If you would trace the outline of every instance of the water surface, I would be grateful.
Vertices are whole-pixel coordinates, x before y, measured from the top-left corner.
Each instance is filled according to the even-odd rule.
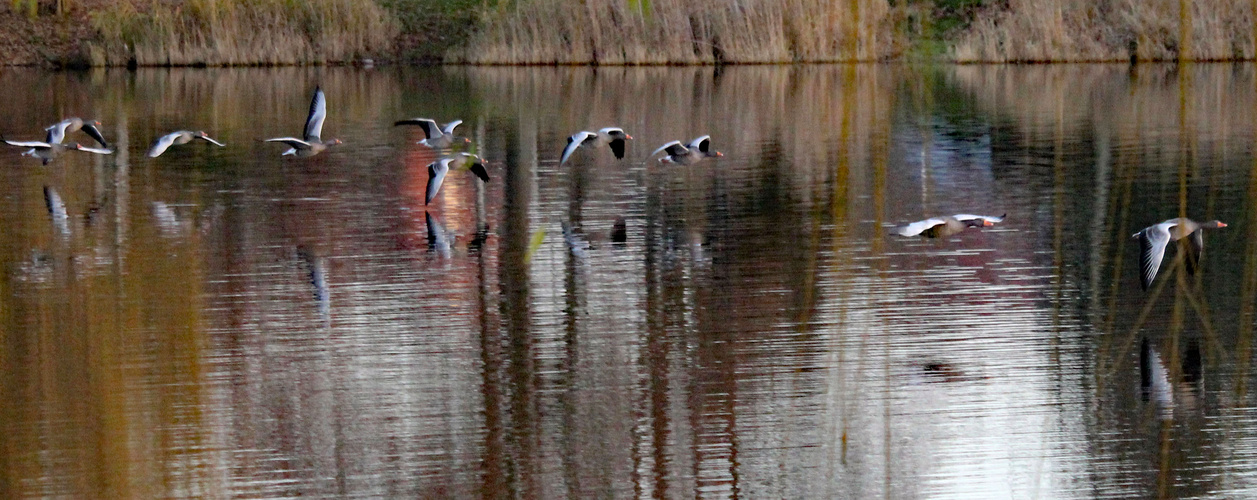
[[[47,167],[9,147],[0,158],[0,497],[154,497],[877,498],[1114,498],[1251,496],[1257,479],[1257,408],[1247,391],[1257,289],[1257,84],[1253,65],[940,67],[862,65],[710,68],[378,68],[146,70],[80,73],[4,70],[0,84],[10,95],[0,121],[5,139],[40,139],[42,127],[71,115],[101,119],[116,155],[65,154]],[[1152,290],[1139,288],[1136,230],[1180,214],[1230,225],[1207,236],[1202,272],[1189,276],[1170,257]],[[451,171],[438,198],[425,207],[426,165],[436,159],[417,129],[391,127],[393,120],[417,116],[466,121],[459,130],[489,162],[490,183]],[[312,159],[280,158],[283,147],[258,140],[300,133],[312,90],[321,85],[330,104],[323,136],[346,142]],[[1003,224],[934,241],[887,236],[891,225],[960,212],[1008,215]],[[623,162],[604,150],[581,151],[563,166],[556,164],[568,134],[619,124],[635,137]],[[660,144],[707,134],[725,157],[690,167],[664,167],[646,156]],[[206,130],[228,147],[193,142],[152,160],[143,154],[156,136],[182,128]],[[611,234],[622,217],[624,242]]]

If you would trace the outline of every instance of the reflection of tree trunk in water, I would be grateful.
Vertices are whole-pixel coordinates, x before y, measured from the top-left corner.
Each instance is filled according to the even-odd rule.
[[[1171,456],[1174,450],[1173,427],[1174,420],[1171,418],[1160,419],[1159,448],[1159,458],[1157,480],[1157,489],[1158,493],[1157,497],[1160,499],[1170,498],[1169,491],[1171,484]]]
[[[835,276],[841,269],[838,258],[849,254],[839,250],[846,228],[851,156],[851,139],[856,102],[856,65],[847,65],[843,70],[841,91],[842,95],[842,108],[835,188],[832,202],[834,235],[833,239],[835,260],[834,264]],[[847,463],[847,454],[849,438],[851,398],[846,392],[845,356],[846,352],[844,339],[839,335],[834,335],[834,352],[837,358],[836,371],[838,375],[836,397],[840,400],[839,423],[840,446],[839,455],[840,462],[844,467]],[[838,321],[839,334],[846,328],[846,300],[839,300]],[[846,299],[845,294],[839,289],[840,299]],[[873,238],[881,238],[879,233]]]
[[[880,230],[884,221],[888,156],[890,150],[891,120],[890,111],[893,107],[893,103],[886,103],[885,108],[875,97],[869,100],[872,104],[871,114],[875,122],[872,143],[874,226]],[[893,396],[890,383],[891,343],[889,339],[883,339],[883,388],[884,476],[884,497],[892,498],[892,464],[893,448],[891,419]],[[876,264],[876,281],[885,280],[887,260],[880,258],[884,251],[884,235],[879,231],[872,238],[870,249],[871,256]],[[871,77],[864,80],[869,81],[870,94],[880,86],[878,68],[874,67],[870,72]]]
[[[1055,287],[1055,293],[1052,303],[1052,349],[1048,361],[1056,367],[1058,379],[1057,388],[1062,387],[1059,379],[1064,369],[1060,366],[1061,324],[1061,309],[1064,302],[1064,232],[1065,204],[1064,195],[1066,188],[1064,158],[1064,92],[1056,96],[1053,150],[1054,192],[1053,236]]]
[[[575,387],[579,354],[578,337],[579,329],[578,320],[585,310],[580,301],[585,291],[581,288],[578,274],[583,266],[570,247],[565,247],[564,272],[564,358],[559,362],[560,372],[555,390],[560,391],[559,402],[562,409],[561,452],[559,459],[561,464],[569,498],[581,497],[580,480],[581,436],[573,432],[576,425],[576,400],[578,393]],[[569,191],[568,224],[574,238],[582,223],[582,206],[584,194],[584,168],[569,169]],[[565,245],[572,245],[573,241],[564,241]],[[562,237],[566,240],[569,236],[563,233]]]
[[[657,498],[666,497],[668,485],[667,454],[670,422],[668,415],[669,393],[668,346],[662,280],[660,274],[662,235],[665,226],[662,212],[661,187],[654,181],[663,182],[659,177],[645,176],[645,204],[644,262],[646,334],[642,358],[647,376],[645,388],[648,412],[645,416],[649,423],[649,442],[637,447],[634,471],[641,470],[640,462],[647,459],[640,448],[644,447],[651,455],[651,496]],[[635,482],[636,497],[643,497],[643,479]]]
[[[1095,381],[1097,394],[1102,394],[1109,370],[1107,365],[1111,359],[1119,359],[1108,355],[1113,347],[1116,336],[1117,300],[1121,294],[1122,286],[1125,249],[1129,239],[1129,214],[1133,191],[1134,174],[1143,162],[1143,156],[1141,152],[1129,159],[1125,154],[1119,154],[1118,169],[1114,177],[1119,184],[1120,193],[1113,200],[1108,212],[1110,220],[1117,219],[1117,229],[1114,235],[1115,241],[1112,249],[1113,259],[1113,268],[1110,283],[1106,318],[1102,328],[1105,333],[1098,352]],[[1132,69],[1129,81],[1132,93],[1139,86],[1138,69]],[[1142,124],[1142,109],[1137,103],[1132,102],[1134,123]],[[1142,126],[1136,126],[1132,128],[1134,136],[1131,143],[1142,144]]]
[[[1096,128],[1094,148],[1096,171],[1093,180],[1095,184],[1091,226],[1089,237],[1090,255],[1088,283],[1091,293],[1089,310],[1092,324],[1098,325],[1103,324],[1104,309],[1100,306],[1103,297],[1101,283],[1103,272],[1105,252],[1106,232],[1110,220],[1106,216],[1111,216],[1109,196],[1111,189],[1110,183],[1112,166],[1111,155],[1111,130],[1106,125]]]
[[[90,395],[96,408],[91,413],[100,421],[90,424],[95,435],[86,436],[96,448],[99,469],[92,476],[96,491],[110,497],[132,496],[132,472],[129,468],[128,452],[118,436],[127,436],[129,418],[125,415],[127,379],[117,365],[125,356],[121,343],[111,337],[122,333],[122,325],[132,306],[126,304],[127,276],[121,258],[126,251],[119,244],[112,249],[114,263],[112,303],[98,313],[90,302],[104,294],[91,293],[91,285],[86,286],[87,297],[76,297],[87,309],[86,318],[97,325],[90,330],[100,329],[85,338],[90,353],[91,377],[97,384],[95,394]],[[128,170],[129,160],[125,149],[129,142],[127,113],[120,111],[117,120],[117,154],[115,171],[121,176]],[[180,347],[189,351],[179,353],[174,378],[196,374],[199,344],[194,341]],[[206,440],[204,435],[194,433],[207,431],[200,413],[194,411],[187,422],[188,440],[204,446]],[[179,398],[178,404],[199,405],[186,408],[200,408],[200,385],[188,384],[180,392],[186,392],[186,398]],[[93,162],[94,176],[100,184],[106,178],[104,156],[97,156]],[[116,219],[114,229],[121,234],[126,226],[125,219]],[[199,309],[188,304],[186,311],[189,318],[197,318]],[[193,331],[186,330],[171,341],[188,340]],[[184,359],[190,372],[178,373]],[[115,208],[125,214],[125,207],[115,203]],[[104,197],[102,184],[94,188]],[[191,320],[192,329],[200,323]],[[103,238],[97,245],[108,245]]]
[[[1168,336],[1169,351],[1168,376],[1171,385],[1181,378],[1181,358],[1179,354],[1179,347],[1184,321],[1184,294],[1189,284],[1184,275],[1184,249],[1181,244],[1175,255],[1171,273],[1167,274],[1166,279],[1175,281]],[[1180,146],[1179,177],[1179,217],[1186,217],[1188,196],[1187,188],[1192,154],[1192,135],[1187,119],[1190,84],[1190,68],[1179,66],[1179,142]],[[1174,439],[1172,426],[1166,421],[1162,421],[1159,473],[1157,479],[1159,498],[1167,498],[1174,481],[1174,472],[1171,467],[1171,443]]]
[[[527,496],[536,496],[536,485],[531,483],[537,477],[531,466],[536,434],[534,428],[537,422],[535,403],[536,368],[532,355],[529,291],[529,270],[527,255],[531,234],[529,219],[536,161],[535,125],[530,123],[520,123],[518,141],[511,143],[515,136],[508,136],[503,210],[504,217],[500,234],[500,281],[502,292],[500,311],[507,339],[505,367],[506,371],[508,408],[493,417],[503,419],[502,429],[498,430],[504,441],[506,463],[493,466],[502,469],[497,477],[486,473],[486,488],[501,485],[497,492],[513,492]],[[486,400],[500,396],[487,387]]]
[[[1248,216],[1245,239],[1246,244],[1245,261],[1242,277],[1238,335],[1235,351],[1237,363],[1235,379],[1236,402],[1246,402],[1247,382],[1250,365],[1254,316],[1254,304],[1257,293],[1257,211],[1250,207],[1247,211]],[[1247,195],[1250,205],[1257,199],[1257,155],[1253,155]],[[1257,23],[1254,23],[1254,47],[1257,48]],[[1253,0],[1253,12],[1257,15],[1257,0]],[[1253,131],[1257,142],[1257,127],[1253,127]]]

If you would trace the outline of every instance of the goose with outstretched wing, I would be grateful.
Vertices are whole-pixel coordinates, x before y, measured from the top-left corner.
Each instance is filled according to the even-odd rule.
[[[991,227],[997,223],[1002,222],[1006,215],[996,216],[990,216],[967,214],[955,214],[957,215],[933,217],[893,228],[890,232],[907,237],[923,236],[930,238],[936,238],[950,236],[958,233],[970,227]]]
[[[46,128],[49,133],[47,142],[54,144],[62,144],[65,140],[67,134],[81,130],[85,132],[104,148],[109,148],[108,144],[99,129],[101,122],[97,121],[87,121],[77,117],[71,117],[63,120]]]
[[[209,137],[205,131],[195,131],[181,130],[164,135],[154,142],[147,154],[151,158],[155,158],[159,156],[173,145],[181,145],[186,144],[195,139],[201,139],[221,147],[226,145]]]
[[[723,157],[723,153],[711,150],[711,138],[708,134],[692,140],[688,146],[678,141],[671,141],[651,153],[652,157],[661,152],[666,152],[665,156],[658,160],[662,163],[668,163],[682,165],[692,165],[705,158]]]
[[[1164,221],[1145,228],[1131,236],[1140,240],[1141,287],[1144,291],[1151,285],[1159,271],[1168,244],[1172,241],[1179,241],[1187,238],[1185,261],[1188,273],[1194,274],[1199,265],[1199,260],[1203,251],[1203,229],[1214,229],[1227,227],[1226,223],[1216,220],[1203,223],[1198,223],[1188,218],[1182,217]]]
[[[627,140],[631,140],[632,136],[627,134],[624,130],[618,127],[607,127],[601,129],[597,132],[583,131],[578,132],[569,137],[560,159],[560,164],[566,163],[571,156],[580,148],[594,148],[604,145],[608,145],[617,159],[624,159]]]
[[[294,155],[300,157],[309,157],[314,156],[325,150],[332,145],[337,145],[343,143],[338,139],[333,139],[329,141],[323,141],[320,136],[327,113],[325,95],[319,86],[314,94],[302,138],[284,137],[266,139],[265,142],[281,142],[291,147],[282,155]]]
[[[468,153],[459,153],[451,157],[441,159],[428,165],[429,178],[425,195],[425,205],[429,204],[439,191],[447,174],[451,170],[460,170],[466,168],[483,181],[487,183],[490,179],[483,160],[476,155]]]
[[[416,143],[435,149],[446,149],[456,142],[471,143],[470,139],[454,135],[454,129],[464,121],[456,120],[439,127],[436,121],[428,118],[412,118],[410,119],[396,121],[393,126],[413,125],[420,126],[426,138]]]

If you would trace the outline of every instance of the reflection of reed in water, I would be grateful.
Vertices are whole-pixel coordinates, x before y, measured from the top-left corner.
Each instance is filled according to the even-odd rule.
[[[1178,69],[1171,65],[1147,65],[1132,69],[1126,65],[1065,65],[1025,67],[958,66],[948,73],[950,81],[973,96],[975,104],[997,116],[1007,118],[1017,130],[1030,137],[1044,137],[1051,132],[1054,103],[1063,101],[1069,104],[1063,109],[1066,132],[1071,137],[1077,137],[1083,127],[1104,127],[1112,129],[1114,146],[1131,146],[1161,150],[1177,147],[1174,141],[1136,141],[1134,134],[1178,130],[1180,122],[1180,97],[1178,72],[1189,72],[1193,83],[1188,94],[1185,121],[1191,124],[1191,131],[1208,150],[1224,146],[1239,147],[1239,143],[1212,140],[1228,132],[1225,127],[1252,127],[1252,112],[1256,93],[1236,90],[1254,79],[1253,66],[1207,65],[1191,65]],[[1024,91],[1029,88],[1036,88],[1036,98],[1028,99]]]
[[[842,155],[852,157],[851,165],[866,165],[874,123],[887,117],[874,111],[879,101],[881,109],[889,110],[894,89],[877,85],[873,76],[901,70],[878,66],[854,66],[855,78],[843,79],[843,66],[805,66],[790,68],[752,66],[716,69],[708,67],[666,68],[523,68],[480,67],[468,69],[476,94],[485,97],[486,105],[536,118],[541,163],[557,162],[571,130],[581,130],[601,124],[619,124],[635,139],[627,143],[626,161],[642,162],[650,151],[677,138],[708,134],[717,142],[730,147],[724,151],[726,158],[756,156],[763,144],[775,141],[781,144],[780,156],[793,159],[792,166],[812,166],[813,170],[796,169],[780,178],[793,192],[812,193],[809,187],[824,183],[829,174],[833,143],[837,142],[844,115],[852,117]],[[867,179],[867,170],[862,168],[854,181]],[[511,100],[487,99],[491,96],[512,96]],[[719,162],[705,164],[711,168],[719,168]],[[842,99],[852,93],[854,99]]]

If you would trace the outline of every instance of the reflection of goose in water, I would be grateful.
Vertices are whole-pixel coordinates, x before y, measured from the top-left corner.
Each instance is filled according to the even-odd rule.
[[[561,221],[561,227],[565,243],[570,253],[575,257],[579,259],[583,259],[587,256],[587,252],[591,247],[587,239],[573,228],[569,222],[565,221]]]
[[[1155,278],[1162,263],[1165,251],[1170,241],[1178,241],[1188,237],[1185,258],[1186,267],[1189,274],[1194,274],[1203,250],[1203,229],[1214,229],[1228,227],[1225,223],[1215,220],[1201,224],[1187,218],[1174,218],[1145,228],[1131,236],[1140,240],[1141,286],[1146,291]]]
[[[490,234],[490,226],[486,223],[478,223],[476,232],[467,247],[469,252],[476,251],[480,251],[486,243]]]
[[[615,220],[611,233],[611,240],[613,243],[622,244],[627,242],[627,227],[626,220],[622,215]]]
[[[191,227],[191,220],[179,216],[172,205],[161,201],[152,201],[150,204],[150,209],[155,225],[163,237],[172,239],[181,237],[187,235]]]
[[[78,117],[68,118],[44,129],[48,131],[49,143],[60,144],[64,142],[66,134],[77,131],[82,130],[94,139],[103,148],[109,148],[108,144],[100,131],[97,127],[101,126],[101,122],[97,121],[86,121]]]
[[[988,379],[988,377],[976,375],[965,371],[955,364],[946,362],[933,361],[922,364],[921,369],[926,377],[928,382],[943,382],[948,383]]]
[[[295,155],[299,157],[310,157],[318,154],[331,145],[341,144],[339,138],[324,142],[321,138],[321,132],[327,114],[325,93],[320,88],[316,88],[302,138],[285,137],[266,139],[265,142],[281,142],[291,146],[283,155]]]
[[[1163,419],[1171,419],[1173,407],[1189,409],[1196,405],[1198,386],[1203,380],[1203,366],[1198,342],[1189,342],[1183,357],[1181,379],[1176,383],[1172,383],[1170,374],[1157,351],[1145,337],[1141,342],[1140,365],[1141,397],[1145,401],[1151,401],[1158,407],[1158,415]]]
[[[44,186],[43,190],[45,199],[46,207],[50,216],[54,228],[58,235],[64,238],[70,235],[69,215],[66,206],[64,202],[55,189],[49,186]]]
[[[429,250],[436,253],[441,259],[447,259],[451,256],[452,244],[452,238],[436,216],[429,212],[425,212],[425,216],[427,229],[428,245]]]
[[[313,297],[317,302],[320,314],[325,322],[329,320],[330,314],[330,291],[327,281],[327,258],[317,254],[304,245],[297,245],[296,250],[297,255],[308,273],[308,280],[312,288]]]
[[[197,212],[197,207],[190,205],[178,205],[156,200],[149,203],[150,211],[154,224],[164,238],[174,239],[191,236],[194,232],[205,233],[220,219],[226,207],[217,203],[207,209]]]
[[[990,227],[1002,221],[1006,214],[999,217],[968,214],[955,214],[957,215],[936,217],[893,228],[890,232],[907,237],[922,236],[932,238],[951,236],[960,232],[969,227]]]
[[[190,142],[195,139],[201,139],[221,147],[226,145],[209,137],[205,131],[195,131],[181,130],[163,136],[156,141],[150,149],[147,155],[152,158],[156,158],[166,151],[171,145],[182,145]]]
[[[691,141],[688,146],[684,145],[679,141],[673,141],[665,144],[651,153],[651,157],[660,152],[666,152],[667,156],[660,158],[660,163],[671,163],[681,165],[692,165],[705,158],[723,157],[723,153],[710,150],[711,138],[707,134]]]
[[[603,145],[609,145],[613,153],[617,159],[623,159],[625,155],[626,141],[633,138],[622,129],[617,127],[600,128],[599,132],[581,131],[570,136],[561,156],[560,164],[565,163],[577,149],[588,147],[593,148]]]
[[[395,121],[394,126],[411,125],[418,125],[423,131],[425,135],[426,139],[416,142],[434,149],[443,149],[448,148],[455,142],[471,143],[470,139],[453,135],[454,129],[464,121],[460,120],[455,120],[440,127],[434,120],[426,118],[414,118],[410,119]]]

